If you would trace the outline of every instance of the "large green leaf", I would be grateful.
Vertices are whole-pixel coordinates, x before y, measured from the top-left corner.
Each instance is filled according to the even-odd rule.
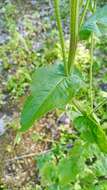
[[[24,106],[21,117],[21,127],[22,125],[21,131],[25,131],[30,127],[31,127],[34,122],[34,121],[39,119],[46,113],[51,110],[56,108],[60,108],[64,107],[79,90],[80,88],[83,84],[81,76],[79,72],[75,69],[69,76],[65,76],[64,72],[64,68],[62,64],[58,64],[60,65],[52,65],[48,67],[43,67],[36,70],[32,77],[31,94],[27,99]]]
[[[107,153],[107,138],[105,133],[99,124],[97,126],[96,122],[95,122],[91,119],[86,116],[81,116],[77,118],[76,118],[74,122],[74,124],[76,128],[80,133],[81,134],[81,138],[88,142],[89,143],[96,143],[102,152]]]
[[[92,16],[88,18],[88,19],[82,27],[80,31],[80,39],[84,39],[83,40],[88,38],[90,36],[91,32],[94,32],[96,36],[97,35],[99,37],[104,36],[102,35],[107,35],[107,5],[104,6],[104,7],[97,9],[96,13]]]

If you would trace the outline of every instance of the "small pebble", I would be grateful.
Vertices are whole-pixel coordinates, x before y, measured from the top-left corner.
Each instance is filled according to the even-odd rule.
[[[61,115],[57,121],[57,124],[60,125],[62,124],[65,125],[67,124],[70,125],[70,119],[65,112],[63,115]]]
[[[107,92],[107,83],[102,83],[101,85],[100,83],[100,87],[103,91]]]
[[[5,125],[3,119],[1,117],[0,122],[0,136],[2,136],[5,132]]]
[[[66,148],[67,146],[67,149],[71,149],[73,145],[71,144],[67,144]]]

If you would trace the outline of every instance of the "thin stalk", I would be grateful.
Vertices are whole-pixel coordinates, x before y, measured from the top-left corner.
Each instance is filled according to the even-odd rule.
[[[105,99],[96,106],[93,111],[94,113],[98,111],[103,105],[107,103],[107,98]],[[91,113],[92,115],[92,112]]]
[[[80,27],[81,27],[84,21],[85,16],[89,6],[90,0],[87,0],[82,14],[80,20]]]
[[[97,4],[97,0],[94,0],[94,2],[93,13],[96,11]]]
[[[64,64],[65,74],[68,75],[68,68],[66,58],[66,53],[65,48],[64,37],[62,25],[61,20],[60,11],[59,4],[59,0],[54,0],[55,13],[57,25],[59,33],[61,47],[62,49],[62,53]]]
[[[77,110],[84,116],[85,116],[92,121],[98,126],[99,126],[99,124],[95,119],[92,114],[88,114],[86,111],[81,108],[79,104],[77,104],[73,99],[72,103]]]
[[[84,0],[80,0],[80,9],[83,5]]]
[[[94,35],[92,32],[91,37],[91,42],[90,55],[91,60],[90,61],[90,100],[91,110],[93,113],[93,60],[94,46],[94,38],[93,40]]]
[[[68,70],[70,73],[71,69],[71,68],[74,64],[76,52],[77,46],[78,37],[78,33],[79,17],[79,2],[81,1],[77,0],[70,0],[70,45],[69,49],[68,64]]]
[[[90,55],[91,60],[90,61],[90,100],[91,110],[93,113],[93,105],[94,101],[93,96],[93,62],[94,48],[94,34],[92,31],[91,38],[91,42]],[[96,10],[96,7],[97,3],[96,2],[98,1],[94,0],[94,5],[93,14]]]
[[[73,98],[72,103],[77,110],[83,115],[87,115],[86,111],[84,110],[83,109],[79,104],[80,103],[77,103]]]
[[[96,9],[97,1],[98,0],[93,0],[95,1],[92,0],[91,4],[90,2],[90,9],[92,13],[94,13]]]

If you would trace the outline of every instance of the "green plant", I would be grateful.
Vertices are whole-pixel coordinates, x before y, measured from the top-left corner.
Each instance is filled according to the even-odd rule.
[[[97,117],[95,111],[100,108],[98,107],[104,105],[101,103],[94,108],[93,102],[94,98],[93,87],[93,59],[94,43],[95,36],[100,37],[105,35],[107,31],[107,6],[96,10],[96,0],[92,1],[87,0],[84,6],[84,1],[74,0],[70,0],[70,39],[69,54],[67,58],[66,54],[63,31],[60,14],[59,4],[59,0],[54,0],[54,3],[56,19],[59,32],[60,42],[62,50],[63,63],[55,64],[51,65],[48,67],[42,67],[36,70],[33,75],[30,95],[27,99],[24,106],[21,117],[21,127],[20,131],[24,132],[31,127],[35,120],[40,119],[43,115],[52,110],[56,108],[65,109],[66,104],[71,104],[74,108],[78,116],[73,120],[74,126],[80,135],[79,134],[79,139],[75,140],[74,146],[71,151],[66,154],[62,154],[62,158],[58,158],[58,164],[56,159],[51,159],[51,154],[47,155],[46,159],[51,161],[45,163],[44,166],[39,168],[42,179],[42,185],[48,190],[55,189],[59,190],[80,189],[84,190],[91,189],[105,189],[107,185],[104,181],[98,184],[99,177],[107,175],[105,171],[104,173],[99,169],[100,172],[96,174],[96,167],[98,167],[98,163],[93,165],[89,166],[91,160],[104,157],[106,161],[107,145],[107,138]],[[75,98],[79,99],[78,98],[78,93],[82,90],[85,85],[82,75],[78,68],[75,65],[75,61],[77,49],[78,41],[90,39],[90,78],[89,103],[90,107],[89,107],[88,111],[79,105]],[[91,12],[92,16],[83,24],[87,11]],[[80,14],[80,7],[84,8],[82,14]],[[91,158],[88,165],[86,164],[87,160]],[[107,167],[105,160],[105,165],[102,167]],[[86,174],[82,171],[86,170]]]
[[[49,190],[54,188],[62,190],[63,189],[72,189],[79,190],[77,189],[84,190],[90,190],[99,188],[99,190],[101,185],[102,189],[106,189],[105,187],[107,186],[106,179],[104,179],[106,175],[106,169],[107,165],[106,161],[107,159],[105,155],[101,153],[101,152],[96,145],[88,144],[84,144],[84,142],[79,140],[80,141],[76,141],[74,147],[71,149],[67,149],[64,145],[64,144],[59,146],[59,144],[54,145],[52,150],[46,155],[41,156],[36,158],[41,178],[41,184],[42,188],[44,187]],[[99,182],[100,177],[103,176],[101,180]]]

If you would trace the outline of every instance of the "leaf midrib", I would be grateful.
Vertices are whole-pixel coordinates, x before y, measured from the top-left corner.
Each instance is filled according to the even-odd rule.
[[[52,89],[49,94],[45,97],[38,109],[38,112],[44,104],[48,99],[50,96],[55,90],[55,88],[57,88],[59,84],[60,86],[60,82],[61,83],[68,77],[64,77],[58,82],[57,83]],[[36,116],[36,113],[35,114]]]

